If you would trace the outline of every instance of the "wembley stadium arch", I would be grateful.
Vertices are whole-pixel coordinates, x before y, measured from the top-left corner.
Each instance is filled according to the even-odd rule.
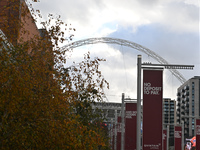
[[[63,50],[72,49],[78,47],[85,46],[83,45],[95,44],[102,43],[111,44],[115,44],[123,46],[129,47],[142,52],[146,54],[151,57],[157,61],[161,64],[165,64],[165,65],[169,64],[166,60],[151,50],[139,44],[135,43],[131,41],[126,40],[117,38],[104,37],[100,37],[98,38],[89,38],[77,41],[75,41],[66,45],[61,48]],[[175,69],[171,69],[169,70],[182,84],[187,81],[186,80],[180,72]]]

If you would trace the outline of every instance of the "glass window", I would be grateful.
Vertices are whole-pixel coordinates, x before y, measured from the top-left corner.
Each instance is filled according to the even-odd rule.
[[[192,130],[194,130],[194,125],[192,125]]]
[[[195,124],[194,117],[192,120],[192,125],[194,125]]]

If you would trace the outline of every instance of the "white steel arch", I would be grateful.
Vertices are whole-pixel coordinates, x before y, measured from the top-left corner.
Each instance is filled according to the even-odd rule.
[[[116,38],[104,37],[100,37],[98,38],[89,38],[73,42],[62,47],[61,49],[64,50],[72,49],[78,47],[91,44],[104,43],[112,44],[116,44],[129,47],[135,49],[144,53],[156,60],[161,64],[169,64],[166,60],[151,50],[143,46],[133,42],[127,40]],[[187,81],[186,80],[180,72],[179,72],[175,69],[170,69],[170,71],[182,84]]]

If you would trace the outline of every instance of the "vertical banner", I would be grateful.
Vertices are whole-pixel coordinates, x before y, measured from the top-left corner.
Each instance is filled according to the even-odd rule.
[[[180,126],[175,126],[174,131],[174,150],[182,150],[182,147],[181,149],[182,145],[182,127]]]
[[[112,139],[111,137],[112,143],[112,150],[114,150],[114,146],[115,142],[114,143],[115,139],[115,124],[113,124],[112,133]]]
[[[163,133],[162,124],[163,118],[162,120],[162,116],[163,88],[163,70],[143,70],[143,150],[162,150],[162,138],[163,140],[162,133]]]
[[[125,150],[136,150],[136,137],[137,125],[136,120],[137,122],[137,103],[126,103],[125,108],[126,106],[125,117],[125,123],[126,121],[125,126]],[[139,130],[138,132],[140,132]]]
[[[167,150],[167,129],[164,129],[163,132],[163,150]]]
[[[196,119],[196,150],[200,150],[200,119]]]
[[[117,150],[121,150],[121,117],[118,117],[117,130]]]

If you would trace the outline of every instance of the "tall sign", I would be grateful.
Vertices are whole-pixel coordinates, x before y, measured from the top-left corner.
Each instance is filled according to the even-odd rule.
[[[117,126],[117,150],[121,150],[121,117],[118,117]]]
[[[163,132],[163,150],[167,150],[167,129],[164,129]]]
[[[200,150],[200,119],[196,119],[196,150]]]
[[[125,117],[125,123],[126,121],[125,128],[125,150],[136,150],[136,136],[137,124],[136,120],[137,122],[137,103],[126,103],[125,108],[126,106]],[[139,130],[138,132],[140,132]]]
[[[174,150],[182,150],[182,147],[181,149],[182,145],[182,127],[180,126],[175,126],[174,131]]]
[[[162,138],[163,140],[162,133],[163,133],[162,126],[163,116],[162,116],[163,88],[163,70],[150,70],[144,69],[143,72],[143,150],[162,150]]]

